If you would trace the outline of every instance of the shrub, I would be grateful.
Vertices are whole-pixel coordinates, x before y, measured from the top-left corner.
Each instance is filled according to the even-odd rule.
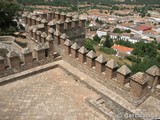
[[[95,42],[93,40],[90,39],[86,40],[86,41],[84,45],[85,48],[90,51],[91,50],[95,51],[94,46]]]
[[[99,43],[101,39],[97,34],[93,37],[93,41],[97,42],[98,43]]]
[[[105,47],[101,47],[98,49],[106,54],[116,54],[117,53],[114,49]]]
[[[132,62],[137,63],[141,61],[141,60],[138,56],[138,58],[132,55],[128,56],[126,56],[127,59]]]
[[[113,31],[113,33],[118,33],[119,34],[123,33],[119,28],[115,28]]]

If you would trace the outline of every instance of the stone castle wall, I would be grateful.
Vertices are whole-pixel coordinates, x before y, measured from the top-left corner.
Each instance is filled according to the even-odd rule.
[[[62,59],[78,69],[79,70],[94,78],[103,84],[107,83],[107,87],[111,88],[111,90],[113,86],[113,88],[119,87],[116,92],[118,93],[125,96],[130,96],[136,99],[141,99],[141,98],[149,93],[150,89],[148,89],[148,85],[149,86],[153,89],[155,89],[155,86],[159,84],[160,84],[160,78],[159,74],[160,70],[158,67],[154,66],[148,69],[154,69],[155,72],[157,69],[157,75],[154,75],[148,74],[147,73],[147,70],[145,73],[139,72],[134,75],[132,75],[132,74],[128,67],[124,65],[123,66],[119,68],[117,65],[116,61],[112,60],[108,61],[106,61],[104,57],[101,55],[95,58],[91,56],[89,56],[90,52],[96,54],[92,51],[85,53],[83,57],[82,54],[84,54],[79,51],[80,49],[81,51],[82,47],[77,50],[73,50],[72,46],[77,43],[75,43],[69,46],[65,45],[63,48],[60,46],[57,48],[62,50],[58,53],[62,56]],[[152,84],[149,85],[150,81],[154,81],[156,84],[156,85],[152,83]],[[69,54],[68,51],[69,48],[71,52]],[[74,57],[76,53],[78,57]],[[126,87],[126,84],[130,85],[128,86],[130,87]],[[85,51],[85,48],[83,48],[83,51]],[[146,78],[146,74],[147,74],[147,77]],[[92,67],[91,65],[92,63]]]
[[[149,68],[145,73],[139,72],[133,75],[132,73],[126,65],[119,67],[114,60],[107,61],[103,55],[98,56],[92,51],[88,51],[85,47],[71,41],[65,33],[60,32],[62,28],[59,26],[60,29],[55,29],[57,30],[51,29],[47,33],[43,31],[38,29],[38,27],[29,28],[29,32],[27,38],[29,41],[33,41],[29,48],[25,48],[22,52],[24,63],[20,65],[20,59],[19,61],[20,56],[13,51],[7,54],[8,60],[8,65],[10,65],[10,69],[6,69],[3,67],[4,63],[4,59],[2,58],[0,59],[1,73],[2,76],[9,74],[16,72],[22,71],[27,69],[54,61],[58,53],[62,58],[62,59],[83,72],[94,78],[111,89],[117,89],[116,92],[122,95],[122,96],[126,94],[127,96],[131,96],[132,98],[139,99],[143,98],[143,96],[147,95],[150,91],[149,87],[153,89],[160,83],[160,69],[156,66]],[[84,27],[84,22],[80,20],[73,22],[74,27],[83,31]],[[65,16],[58,14],[52,13],[56,16],[51,16],[57,20],[61,20],[64,21]],[[25,17],[26,24],[32,25],[30,17]],[[63,23],[59,22],[55,24],[58,25]],[[38,22],[33,22],[35,25]],[[75,30],[77,34],[79,33]],[[42,21],[45,23],[45,20]],[[125,86],[128,85],[128,87]]]

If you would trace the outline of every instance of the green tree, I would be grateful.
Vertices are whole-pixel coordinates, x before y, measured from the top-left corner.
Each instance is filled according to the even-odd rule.
[[[116,44],[128,47],[133,47],[133,44],[129,41],[128,40],[126,41],[119,39],[121,40],[116,40],[115,42]]]
[[[88,38],[85,42],[84,47],[88,50],[90,51],[91,50],[95,51],[94,46],[93,40],[89,39]]]
[[[93,40],[97,42],[98,44],[100,42],[101,38],[96,34],[93,38]]]
[[[157,50],[158,48],[160,51],[160,42],[157,46]]]
[[[1,31],[0,35],[7,34],[9,34],[15,31],[16,27],[16,25],[13,21],[13,19],[18,13],[18,12],[20,9],[18,5],[14,3],[10,2],[0,1],[0,25]]]
[[[96,18],[95,22],[96,22],[102,25],[103,23],[103,21],[101,20],[98,19],[100,18]]]
[[[121,34],[123,32],[118,28],[114,28],[113,33],[116,33]]]
[[[133,54],[136,55],[140,56],[141,57],[146,57],[144,56],[152,57],[156,56],[158,54],[157,50],[157,46],[156,43],[152,42],[150,43],[146,43],[142,41],[138,42],[134,44],[134,49]]]
[[[156,56],[158,57],[147,57],[147,56],[143,58],[145,59],[141,60],[140,60],[135,63],[132,63],[131,67],[130,65],[129,67],[133,73],[133,74],[139,72],[139,71],[144,72],[149,68],[154,65],[158,66],[159,68],[160,66],[160,55]]]
[[[146,15],[149,17],[151,17],[151,14],[149,13]]]
[[[71,7],[70,7],[72,11],[78,11],[78,6],[76,5],[71,5]]]
[[[101,47],[98,49],[106,54],[116,54],[117,53],[116,50],[115,50],[111,48],[105,47]]]
[[[129,29],[128,29],[123,32],[130,33],[131,33],[131,30]]]
[[[112,10],[119,10],[119,7],[117,6],[112,6]]]
[[[114,44],[113,41],[108,33],[106,36],[106,40],[104,44],[104,48],[105,47],[111,48]]]

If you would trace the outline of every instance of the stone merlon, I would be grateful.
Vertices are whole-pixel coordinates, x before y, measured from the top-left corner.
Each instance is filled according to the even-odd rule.
[[[71,21],[68,17],[65,21],[66,23],[71,22]]]
[[[43,33],[41,31],[37,31],[36,33],[37,35],[41,35]]]
[[[71,46],[73,44],[68,38],[64,43],[64,45],[69,46]]]
[[[56,25],[57,21],[54,19],[47,24],[50,26]]]
[[[78,44],[76,43],[74,43],[71,47],[72,49],[77,50],[80,48]]]
[[[87,54],[87,57],[92,58],[96,58],[97,57],[95,52],[92,50]]]
[[[99,55],[96,59],[96,61],[100,63],[104,63],[108,61],[106,59],[103,55]]]
[[[64,32],[60,37],[60,38],[65,39],[69,38],[68,37]]]
[[[48,23],[49,22],[45,19],[41,19],[43,20],[40,22],[44,23]]]
[[[148,80],[145,74],[146,73],[139,72],[130,77],[131,79],[140,84],[143,84],[147,82]]]
[[[10,51],[7,55],[9,58],[18,56],[18,55],[15,51],[11,50],[13,51]]]
[[[64,23],[61,19],[56,23],[59,24],[63,24]]]
[[[41,17],[39,17],[35,20],[38,21],[42,21]]]
[[[5,59],[1,56],[0,55],[0,60],[4,60]]]
[[[54,34],[56,36],[61,36],[62,33],[58,30],[56,30]]]
[[[54,40],[52,35],[50,34],[49,34],[46,39],[48,41],[53,41]]]
[[[79,52],[83,54],[89,53],[88,52],[88,50],[83,46],[77,51]]]
[[[47,36],[47,35],[44,31],[41,35],[42,38],[46,38]]]
[[[122,75],[126,75],[131,73],[131,70],[125,65],[122,66],[122,67],[117,70],[117,72],[121,73]]]
[[[147,70],[146,69],[146,73],[150,74],[148,75],[156,76],[160,76],[160,69],[155,65],[151,67]]]
[[[118,66],[118,65],[115,60],[111,59],[113,60],[109,60],[106,64],[106,66],[112,69],[119,67]]]
[[[52,34],[53,33],[56,31],[52,28],[49,28],[48,32]]]

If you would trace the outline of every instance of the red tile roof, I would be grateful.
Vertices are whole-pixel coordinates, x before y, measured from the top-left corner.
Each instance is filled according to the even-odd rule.
[[[131,52],[135,49],[127,47],[119,45],[115,45],[113,46],[112,47],[112,48],[118,51],[123,52]]]
[[[146,31],[147,30],[151,30],[152,27],[150,26],[145,25],[141,25],[136,27],[137,30]]]

